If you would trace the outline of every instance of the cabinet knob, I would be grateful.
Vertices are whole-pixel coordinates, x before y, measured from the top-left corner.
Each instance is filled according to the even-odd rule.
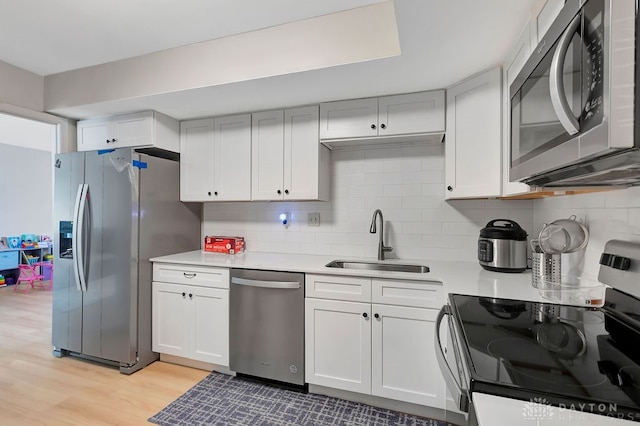
[[[117,141],[114,137],[112,140],[112,143],[118,142]]]
[[[186,293],[184,292],[182,292],[182,297],[185,297],[186,295]]]
[[[371,124],[371,129],[376,129],[376,125],[375,124]]]
[[[287,189],[285,189],[284,193],[287,194],[289,194],[289,190]]]
[[[106,143],[110,143],[111,141],[108,139],[106,139]]]
[[[453,189],[453,187],[451,186],[447,186],[447,190],[451,192]]]
[[[210,195],[211,197],[212,193],[210,191],[207,193],[209,197]]]
[[[381,316],[377,313],[375,313],[374,316],[376,319],[379,319],[380,317]]]
[[[190,293],[189,296],[189,298],[192,298],[193,296],[194,295]]]
[[[277,190],[277,194],[280,195],[282,193],[281,190]]]
[[[386,124],[382,123],[384,124],[382,124],[379,126],[383,129],[386,129]]]
[[[361,315],[365,318],[369,317],[368,316],[368,315],[366,312]]]
[[[216,192],[215,190],[214,195],[217,196],[218,194],[217,190]]]

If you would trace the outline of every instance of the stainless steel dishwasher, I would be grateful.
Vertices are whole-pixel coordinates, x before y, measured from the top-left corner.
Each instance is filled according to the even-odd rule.
[[[230,369],[238,373],[303,386],[304,382],[304,274],[254,270],[232,269],[230,291]]]

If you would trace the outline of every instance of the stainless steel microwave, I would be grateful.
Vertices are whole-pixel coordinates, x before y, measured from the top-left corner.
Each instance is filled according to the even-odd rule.
[[[635,108],[639,85],[635,84],[638,74],[637,60],[639,48],[636,44],[637,10],[636,0],[567,0],[562,10],[535,49],[509,88],[511,104],[510,180],[541,186],[587,186],[640,184],[640,153],[638,141],[638,112]]]

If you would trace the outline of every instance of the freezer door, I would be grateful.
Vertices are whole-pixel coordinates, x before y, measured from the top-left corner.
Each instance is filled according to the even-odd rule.
[[[77,287],[74,269],[75,261],[70,243],[72,226],[74,219],[74,207],[78,191],[84,180],[84,153],[67,153],[56,155],[54,171],[54,266],[55,270],[53,288],[52,331],[52,343],[57,350],[61,349],[76,352],[81,352],[82,346],[82,294]]]
[[[83,354],[117,362],[121,364],[133,364],[136,359],[136,349],[137,317],[135,307],[137,303],[137,254],[138,182],[138,170],[127,166],[132,163],[132,150],[122,149],[102,156],[97,152],[85,152],[85,182],[88,186],[88,200],[89,208],[88,234],[84,240],[88,243],[87,257],[84,262],[86,269],[86,291],[83,296],[82,347]]]

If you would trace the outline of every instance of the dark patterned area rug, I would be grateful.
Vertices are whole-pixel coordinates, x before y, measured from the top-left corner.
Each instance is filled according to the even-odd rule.
[[[447,426],[446,422],[411,415],[321,395],[307,394],[213,372],[171,404],[148,420],[161,426],[178,425],[252,425],[268,426],[289,425],[394,426]]]

